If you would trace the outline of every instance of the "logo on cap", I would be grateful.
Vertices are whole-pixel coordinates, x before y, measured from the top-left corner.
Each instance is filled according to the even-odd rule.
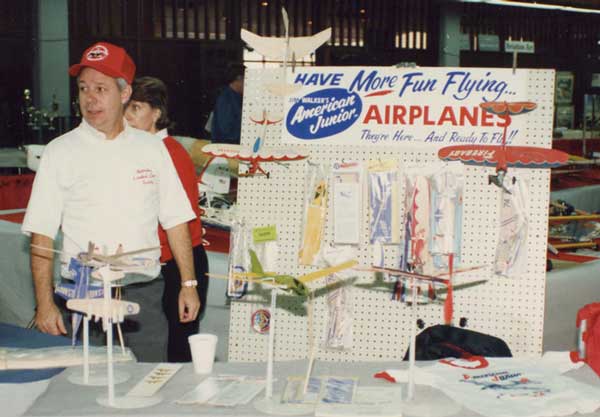
[[[96,45],[89,51],[86,58],[90,61],[99,61],[105,59],[109,54],[108,50],[105,46],[101,45]]]

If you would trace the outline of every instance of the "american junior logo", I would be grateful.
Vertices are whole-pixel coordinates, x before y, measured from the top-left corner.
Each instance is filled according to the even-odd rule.
[[[342,88],[330,88],[311,93],[297,100],[288,113],[286,120],[286,126],[290,134],[300,139],[310,140],[323,138],[340,133],[352,126],[359,118],[362,108],[362,102],[357,93],[351,93]]]

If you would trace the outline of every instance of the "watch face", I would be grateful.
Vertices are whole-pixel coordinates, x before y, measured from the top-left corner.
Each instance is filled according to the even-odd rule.
[[[254,312],[251,317],[251,326],[253,330],[259,333],[263,334],[269,332],[270,322],[270,312],[265,309],[261,309]]]

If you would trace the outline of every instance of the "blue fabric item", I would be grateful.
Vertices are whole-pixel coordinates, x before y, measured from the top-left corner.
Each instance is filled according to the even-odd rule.
[[[236,92],[231,87],[226,86],[218,97],[213,112],[213,116],[211,130],[212,143],[219,143],[240,144],[241,130],[242,96]]]
[[[72,344],[69,338],[61,336],[54,336],[42,333],[36,330],[28,329],[7,324],[0,323],[0,347],[9,348],[37,348],[57,346],[68,346]],[[51,369],[29,370],[10,370],[0,371],[0,383],[26,383],[50,378],[64,370],[64,368],[49,368]]]

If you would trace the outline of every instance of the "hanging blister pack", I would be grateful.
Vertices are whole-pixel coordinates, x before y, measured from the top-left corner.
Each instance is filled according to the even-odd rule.
[[[431,274],[433,271],[433,261],[429,249],[429,241],[431,237],[431,224],[430,217],[431,213],[430,176],[413,170],[406,175],[407,183],[406,187],[407,193],[405,212],[408,213],[407,218],[407,226],[408,236],[405,236],[405,242],[408,250],[407,263],[411,265],[413,271],[424,274]]]
[[[262,227],[257,227],[252,230],[252,248],[260,261],[263,271],[278,271],[278,265],[279,249],[277,239],[277,232],[275,224]]]
[[[399,181],[398,162],[394,160],[376,161],[369,161],[368,168],[369,200],[369,241],[372,245],[377,242],[384,244],[400,243],[400,210],[398,194],[399,194]]]
[[[405,188],[405,204],[404,237],[400,264],[400,269],[427,275],[431,275],[434,271],[433,257],[430,252],[431,228],[431,175],[435,172],[431,169],[424,170],[422,166],[404,170]],[[396,284],[393,299],[404,301],[408,290],[405,281],[400,278]],[[435,296],[434,288],[429,284],[420,284],[417,290],[419,297],[427,301]]]
[[[368,163],[369,209],[369,240],[371,247],[372,265],[382,267],[384,266],[384,245],[400,243],[401,224],[399,195],[400,191],[399,180],[398,162],[394,160],[375,160]]]
[[[356,274],[351,270],[344,270],[331,275],[326,278],[326,285],[336,288],[329,291],[327,295],[328,320],[325,331],[323,347],[327,349],[350,350],[353,344],[353,339],[352,286],[346,284],[344,281]],[[356,251],[354,247],[348,246],[341,247],[328,247],[323,254],[324,259],[329,266],[356,259]]]
[[[462,204],[464,184],[464,168],[462,163],[449,163],[431,176],[431,196],[432,206],[430,252],[433,257],[433,263],[436,273],[448,271],[448,254],[453,254],[453,267],[455,268],[460,265],[461,234],[462,226]]]
[[[309,163],[309,170],[307,178],[304,212],[302,242],[299,254],[299,264],[304,265],[317,265],[318,254],[322,244],[326,216],[328,192],[327,175],[325,171],[325,167],[321,164],[315,165]]]
[[[240,299],[247,293],[249,284],[247,281],[233,278],[233,273],[241,273],[248,272],[250,264],[249,253],[249,240],[247,227],[243,222],[235,221],[231,224],[230,233],[230,250],[228,274],[229,278],[227,288],[227,296],[234,299]]]
[[[361,239],[362,221],[361,211],[362,205],[362,168],[360,162],[346,162],[342,161],[333,163],[332,179],[333,197],[333,240],[335,244],[347,244],[358,245]]]
[[[529,190],[526,182],[522,177],[518,179],[506,176],[504,180],[504,186],[510,193],[502,190],[501,197],[499,236],[494,265],[495,274],[506,277],[513,276],[518,276],[527,273],[527,248],[529,200]]]

